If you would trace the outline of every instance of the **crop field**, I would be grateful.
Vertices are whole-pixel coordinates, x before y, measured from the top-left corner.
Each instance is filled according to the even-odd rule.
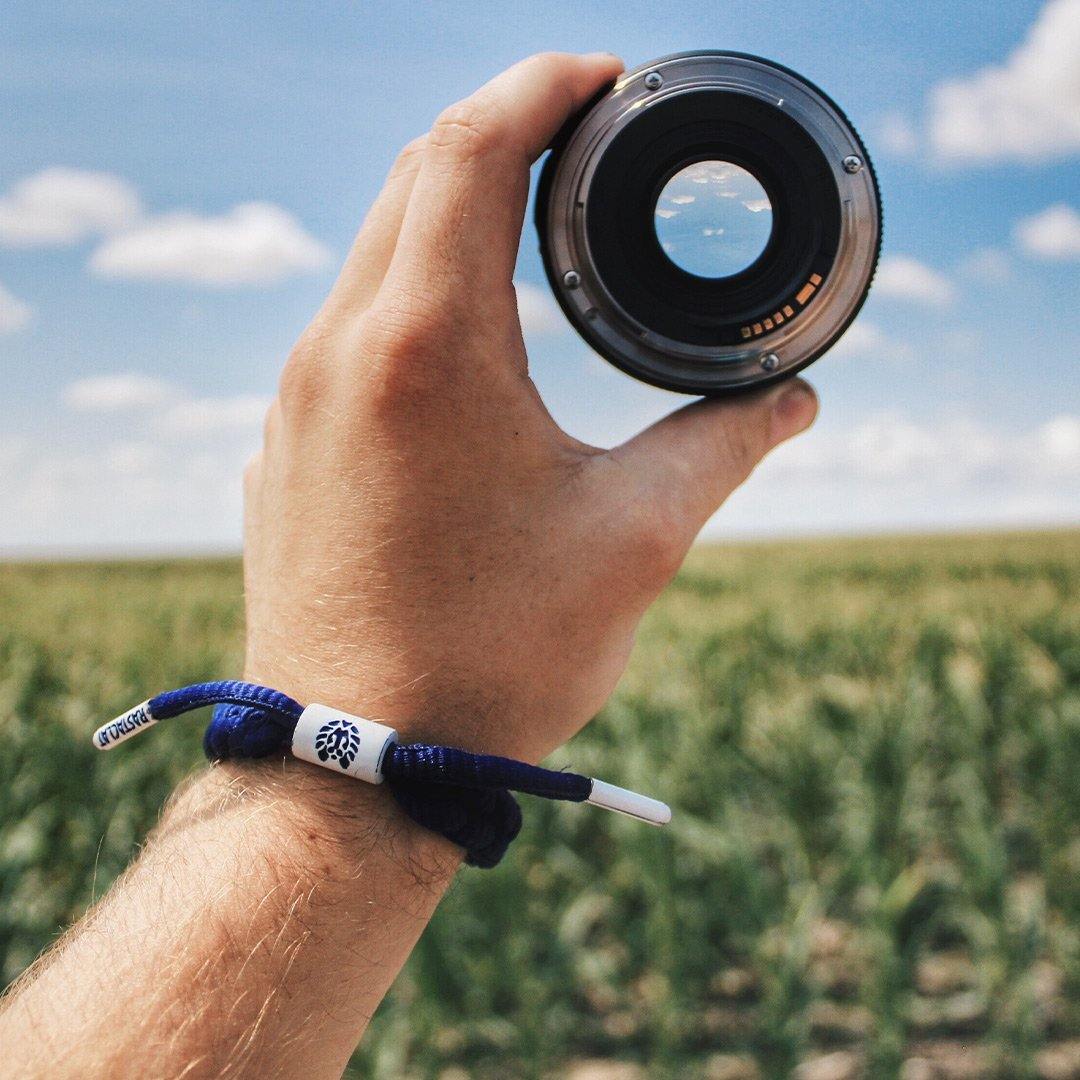
[[[499,870],[462,872],[353,1061],[355,1077],[751,1080],[794,1076],[801,1080],[1080,1077],[1080,530],[1046,533],[700,546],[644,622],[630,669],[602,715],[552,761],[663,797],[676,813],[667,829],[653,829],[598,811],[525,799],[526,827]],[[0,566],[0,958],[3,981],[11,980],[118,875],[152,825],[171,787],[201,761],[197,721],[167,725],[115,755],[96,755],[87,736],[101,720],[165,687],[239,672],[242,626],[239,565],[221,560]]]

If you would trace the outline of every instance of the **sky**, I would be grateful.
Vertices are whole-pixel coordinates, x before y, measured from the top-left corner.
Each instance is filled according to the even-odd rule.
[[[727,161],[705,160],[688,165],[669,179],[661,190],[654,209],[654,229],[663,251],[678,266],[692,274],[709,279],[717,279],[737,274],[752,265],[765,249],[773,231],[772,206],[764,187],[751,172]]]
[[[36,3],[7,0],[0,41],[0,554],[234,550],[240,543],[240,476],[288,349],[321,301],[395,153],[447,106],[523,55],[547,49],[616,51],[630,66],[682,49],[723,48],[762,54],[805,74],[838,101],[864,136],[882,183],[885,240],[882,263],[864,311],[839,344],[807,372],[823,402],[816,428],[774,454],[706,527],[712,537],[1013,527],[1080,522],[1080,0],[816,2],[544,3],[216,4]],[[515,277],[533,377],[555,418],[576,437],[610,447],[684,400],[635,382],[593,355],[566,324],[546,287],[530,217]]]

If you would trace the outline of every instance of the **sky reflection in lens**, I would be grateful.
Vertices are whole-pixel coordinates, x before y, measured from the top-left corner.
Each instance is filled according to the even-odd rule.
[[[772,208],[764,188],[750,172],[729,162],[703,161],[687,166],[670,179],[659,196],[655,210],[655,230],[662,248],[672,261],[686,271],[699,277],[720,278],[738,273],[753,263],[766,247],[772,228]]]

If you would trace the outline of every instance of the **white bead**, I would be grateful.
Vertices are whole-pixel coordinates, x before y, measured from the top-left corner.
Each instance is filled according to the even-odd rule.
[[[92,736],[92,741],[98,749],[109,750],[137,734],[146,728],[158,722],[151,714],[148,700],[131,709],[98,728]]]
[[[382,783],[381,767],[387,749],[397,741],[397,732],[388,726],[322,705],[312,704],[305,708],[298,721],[292,738],[292,754],[298,758],[331,770],[374,784]]]

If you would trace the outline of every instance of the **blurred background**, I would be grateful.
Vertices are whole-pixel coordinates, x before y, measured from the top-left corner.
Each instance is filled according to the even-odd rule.
[[[683,572],[648,617],[628,674],[607,710],[557,761],[665,795],[677,811],[670,830],[653,831],[563,807],[529,804],[525,834],[499,872],[463,874],[358,1054],[355,1074],[388,1077],[756,1078],[1080,1077],[1080,379],[1080,0],[898,3],[473,4],[37,4],[13,0],[0,29],[0,664],[0,981],[11,979],[120,871],[150,827],[169,789],[200,757],[194,727],[165,730],[108,762],[95,759],[86,737],[99,721],[159,688],[238,671],[242,630],[239,479],[288,348],[319,304],[397,150],[449,104],[513,61],[539,49],[614,50],[631,66],[672,51],[712,47],[762,54],[807,75],[839,102],[865,137],[881,181],[886,225],[883,258],[867,307],[837,347],[809,371],[823,404],[813,432],[780,449],[714,519]],[[556,419],[578,438],[612,446],[680,402],[616,373],[575,338],[548,292],[529,222],[516,275],[533,376]]]

